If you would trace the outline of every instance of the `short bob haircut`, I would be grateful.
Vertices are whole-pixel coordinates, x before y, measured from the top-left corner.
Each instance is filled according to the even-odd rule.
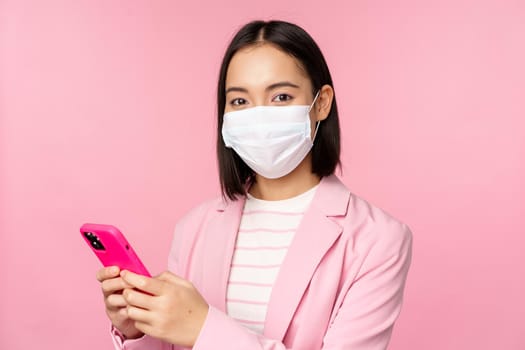
[[[217,93],[218,118],[217,133],[217,151],[219,171],[222,194],[231,200],[235,200],[237,195],[245,196],[247,189],[255,179],[255,174],[233,150],[225,146],[222,134],[223,117],[226,101],[225,86],[227,70],[231,60],[237,51],[247,47],[266,43],[271,44],[298,60],[306,71],[311,81],[313,88],[312,94],[315,95],[322,86],[327,84],[333,87],[332,79],[326,62],[318,46],[307,32],[297,25],[282,21],[253,21],[243,26],[233,38],[225,53],[220,70]],[[321,177],[333,174],[340,163],[340,131],[335,92],[328,118],[320,123],[312,151],[312,172]]]

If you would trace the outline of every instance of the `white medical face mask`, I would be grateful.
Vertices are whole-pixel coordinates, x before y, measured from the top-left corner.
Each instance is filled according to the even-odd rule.
[[[311,105],[269,106],[259,106],[231,112],[225,113],[223,119],[222,134],[226,147],[232,148],[251,169],[261,176],[272,179],[283,177],[295,169],[307,155],[313,145],[313,141],[311,137],[311,122],[309,113],[319,94],[318,91]],[[314,140],[319,126],[318,121],[314,135]]]

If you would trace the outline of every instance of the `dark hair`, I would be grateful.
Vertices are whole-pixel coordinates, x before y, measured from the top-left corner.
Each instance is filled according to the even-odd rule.
[[[225,90],[226,74],[231,60],[237,51],[246,47],[263,43],[270,43],[298,60],[306,71],[312,83],[314,95],[323,85],[327,84],[333,87],[332,79],[326,62],[319,48],[309,34],[297,25],[281,21],[253,21],[243,26],[233,38],[225,53],[220,70],[217,93],[218,118],[217,133],[217,152],[220,180],[223,196],[233,200],[238,195],[245,195],[247,186],[254,182],[255,174],[232,149],[225,146],[221,132],[226,101]],[[328,118],[319,123],[319,127],[312,150],[312,172],[322,177],[333,174],[336,168],[340,163],[340,132],[335,92]]]

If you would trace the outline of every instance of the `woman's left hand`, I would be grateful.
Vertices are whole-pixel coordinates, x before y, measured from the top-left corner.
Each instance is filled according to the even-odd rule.
[[[153,278],[143,276],[127,271],[122,271],[121,276],[127,283],[139,290],[125,288],[123,295],[128,305],[127,310],[128,317],[135,321],[136,328],[146,334],[173,344],[188,347],[193,346],[199,334],[208,313],[209,306],[194,286],[190,282],[167,271]]]

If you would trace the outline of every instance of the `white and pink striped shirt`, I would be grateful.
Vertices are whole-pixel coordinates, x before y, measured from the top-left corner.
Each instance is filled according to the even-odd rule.
[[[311,189],[295,197],[284,200],[270,201],[257,199],[248,194],[240,224],[228,282],[226,303],[228,315],[255,332],[262,333],[268,304],[274,283],[277,277],[281,265],[304,213],[313,199],[317,185]]]

